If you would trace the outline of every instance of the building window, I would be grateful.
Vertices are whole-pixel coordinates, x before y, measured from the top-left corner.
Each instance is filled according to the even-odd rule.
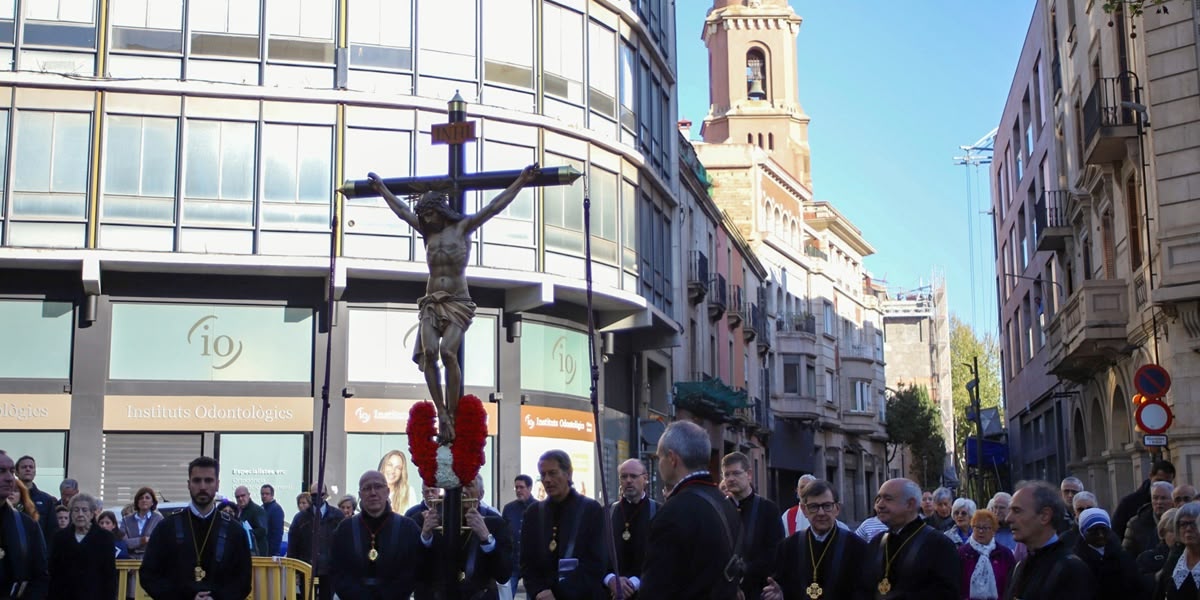
[[[110,11],[112,26],[112,49],[119,50],[182,53],[182,18],[183,0],[111,0]]]
[[[611,264],[618,264],[618,245],[619,235],[617,230],[619,199],[618,175],[593,166],[590,170],[592,210],[592,246],[593,256],[598,260]]]
[[[530,0],[490,0],[483,3],[483,20],[489,25],[483,30],[484,78],[487,82],[529,89],[533,87],[533,12]]]
[[[344,213],[346,237],[344,250],[347,255],[400,260],[411,260],[410,227],[396,216],[381,197],[346,198]],[[403,177],[410,174],[412,132],[352,127],[346,130],[344,170],[348,178],[362,178],[369,172],[375,172],[384,177]]]
[[[583,191],[581,186],[555,186],[542,189],[544,206],[543,214],[545,231],[544,235],[547,249],[568,252],[581,255],[584,250],[582,205],[583,199]],[[584,164],[580,160],[546,154],[546,162],[548,166],[571,166],[583,172]]]
[[[186,123],[187,133],[184,160],[185,183],[182,220],[184,225],[236,227],[248,227],[252,225],[253,211],[256,125],[251,123],[190,120]]]
[[[128,222],[170,225],[175,223],[175,205],[177,134],[177,119],[110,115],[108,119],[105,160],[104,197],[101,206],[101,217],[104,222]]]
[[[327,230],[330,226],[332,176],[331,163],[332,131],[330,127],[269,124],[263,128],[263,201],[261,222],[264,227],[290,229]]]
[[[412,67],[412,0],[350,0],[348,9],[349,17],[350,59],[352,65],[409,71]]]
[[[805,391],[804,395],[810,398],[816,398],[817,394],[816,367],[810,363],[805,366],[805,378],[804,383],[805,387]]]
[[[7,244],[23,246],[83,246],[85,241],[83,223],[87,214],[86,191],[87,185],[91,115],[84,113],[66,113],[23,111],[16,114],[13,166],[13,189],[10,217],[15,222],[10,225],[11,236]]]
[[[1128,247],[1131,271],[1135,272],[1142,267],[1141,217],[1136,179],[1132,176],[1127,179],[1125,190],[1126,210],[1128,226]]]
[[[825,389],[824,393],[826,402],[832,404],[837,400],[836,382],[836,377],[833,370],[826,370],[825,375]]]
[[[616,36],[614,31],[593,20],[589,26],[589,51],[588,55],[589,65],[589,105],[592,111],[613,120],[617,118],[616,106],[617,86],[617,71]]]
[[[783,392],[789,394],[800,394],[801,386],[801,379],[802,357],[796,354],[785,354],[783,357]]]
[[[39,0],[25,3],[26,17],[30,19],[52,21],[87,23],[92,23],[95,4],[95,0]]]
[[[192,54],[236,57],[241,58],[259,58],[259,45],[260,3],[241,0],[194,0],[189,3],[189,26],[191,30],[191,50]]]
[[[543,86],[546,94],[558,98],[578,104],[583,104],[584,39],[583,15],[579,13],[551,3],[546,3],[543,7],[543,27],[542,31],[543,51],[542,59],[544,72]]]
[[[872,386],[870,380],[854,380],[854,406],[853,410],[859,412],[866,412],[870,411]]]
[[[636,94],[635,83],[637,79],[635,53],[633,47],[622,37],[619,60],[619,68],[620,122],[622,129],[622,142],[630,146],[634,146],[636,142],[637,129]]]
[[[423,72],[440,77],[464,80],[476,79],[476,19],[475,0],[440,0],[436,2],[418,2],[418,22],[424,35],[419,35],[420,57]]]
[[[824,324],[823,331],[825,335],[831,336],[836,336],[835,314],[832,303],[824,302]]]
[[[765,57],[762,50],[756,48],[747,52],[746,60],[747,98],[754,100],[765,100],[767,97],[766,64]]]

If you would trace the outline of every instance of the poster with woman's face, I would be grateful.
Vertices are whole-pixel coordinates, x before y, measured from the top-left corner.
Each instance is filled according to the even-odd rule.
[[[348,434],[347,439],[347,469],[348,489],[344,492],[357,496],[358,477],[367,470],[380,470],[389,486],[389,496],[394,512],[403,513],[409,508],[421,502],[422,483],[416,465],[411,462],[407,434]],[[486,463],[481,470],[485,483],[484,501],[493,506],[492,498],[496,497],[488,484],[494,480],[495,467],[493,463],[493,438],[489,436],[484,449]]]

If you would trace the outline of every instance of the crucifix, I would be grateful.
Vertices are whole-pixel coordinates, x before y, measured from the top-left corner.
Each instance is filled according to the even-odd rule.
[[[347,198],[382,196],[394,213],[422,235],[429,274],[425,295],[419,299],[419,340],[414,349],[414,360],[424,374],[431,399],[437,408],[440,444],[447,446],[454,441],[454,417],[459,399],[463,394],[463,338],[472,321],[476,306],[470,296],[465,272],[468,265],[471,233],[507,207],[524,187],[570,185],[583,174],[571,167],[540,168],[536,163],[521,170],[465,173],[465,143],[475,141],[475,122],[466,120],[466,102],[456,93],[448,104],[449,122],[433,126],[433,143],[448,145],[448,175],[442,176],[383,179],[371,172],[365,180],[346,181],[337,191]],[[459,516],[463,514],[462,486],[446,490],[441,506],[440,522],[446,525],[437,547],[440,589],[435,590],[439,598],[456,598],[462,575],[460,568],[462,548],[457,535]],[[475,214],[465,215],[464,191],[502,188],[504,190]],[[396,195],[416,197],[412,209]],[[445,373],[445,388],[442,385],[439,360]]]

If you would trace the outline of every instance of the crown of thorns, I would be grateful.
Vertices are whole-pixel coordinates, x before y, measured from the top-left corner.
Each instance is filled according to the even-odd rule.
[[[419,216],[424,210],[433,210],[441,214],[443,217],[453,221],[461,220],[463,216],[449,206],[449,197],[447,193],[438,191],[428,191],[421,194],[408,196],[407,200],[413,204],[413,211]]]

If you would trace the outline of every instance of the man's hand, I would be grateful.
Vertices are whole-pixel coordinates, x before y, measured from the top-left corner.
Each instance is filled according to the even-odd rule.
[[[529,165],[523,169],[518,179],[518,183],[525,185],[535,180],[541,173],[541,169],[539,163],[534,163]]]
[[[423,512],[423,522],[421,534],[423,538],[427,538],[432,537],[432,533],[436,527],[440,525],[440,515],[438,511],[433,509],[430,509]]]
[[[762,600],[783,600],[783,593],[781,588],[778,583],[774,581],[772,577],[767,577],[767,584],[762,591]]]
[[[608,585],[611,597],[616,598],[619,589],[620,589],[622,598],[630,598],[634,593],[636,591],[628,578],[619,576],[611,579]]]
[[[140,541],[143,546],[147,545],[149,541],[149,536],[141,536]]]
[[[555,600],[555,597],[552,591],[547,589],[540,592],[536,595],[535,600]]]
[[[481,542],[485,543],[490,534],[487,528],[485,521],[476,508],[473,507],[466,512],[465,520],[466,525],[471,529]]]

